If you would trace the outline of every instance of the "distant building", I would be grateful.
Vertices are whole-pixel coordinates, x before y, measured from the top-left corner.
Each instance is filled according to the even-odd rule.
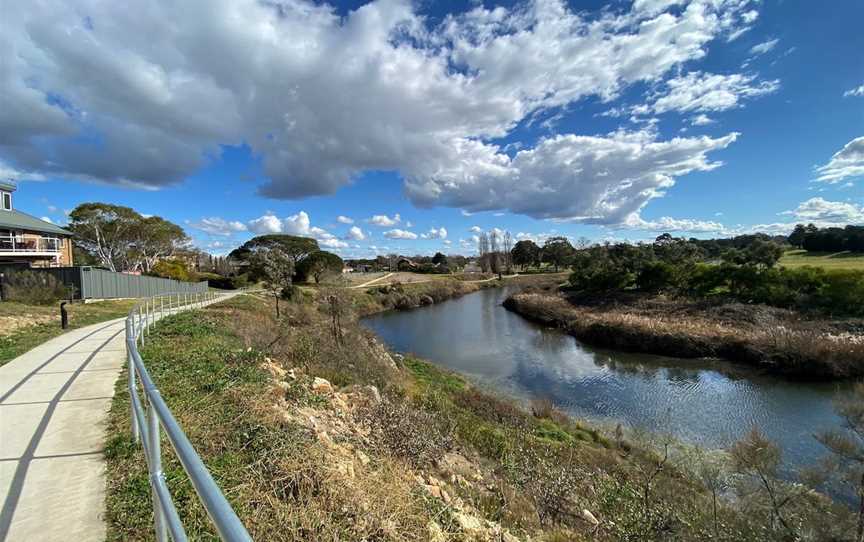
[[[73,265],[72,246],[72,233],[58,226],[14,209],[13,204],[13,195],[17,187],[14,182],[0,180],[0,264],[25,264],[31,267],[46,267],[69,266]]]

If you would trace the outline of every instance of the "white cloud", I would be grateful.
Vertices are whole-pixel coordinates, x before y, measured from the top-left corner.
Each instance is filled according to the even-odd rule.
[[[423,239],[446,239],[448,234],[446,228],[442,227],[438,228],[433,228],[428,231],[428,233],[422,234],[419,236]]]
[[[235,233],[247,231],[247,226],[241,222],[237,221],[231,221],[218,217],[203,218],[197,222],[191,223],[190,226],[206,233],[213,235],[229,236]]]
[[[775,92],[779,87],[779,80],[755,82],[757,76],[741,74],[721,75],[695,71],[668,80],[664,90],[652,97],[648,106],[642,106],[658,114],[672,111],[685,112],[710,112],[723,111],[739,107],[741,99],[757,97]]]
[[[699,114],[691,119],[691,125],[696,126],[702,126],[712,124],[716,122],[716,121],[710,118],[704,114]]]
[[[412,232],[406,230],[398,229],[392,229],[384,233],[384,236],[391,239],[400,239],[413,240],[418,238],[418,235]]]
[[[248,222],[248,229],[254,233],[259,234],[265,234],[278,233],[282,231],[282,224],[279,218],[271,214],[267,214]]]
[[[450,240],[443,240],[442,242],[445,246],[449,246],[448,247],[452,245],[452,241]]]
[[[750,49],[750,53],[756,55],[760,55],[764,54],[773,50],[780,40],[776,38],[755,45]]]
[[[748,0],[643,0],[631,6],[584,15],[561,0],[536,0],[506,8],[476,6],[433,23],[406,0],[375,0],[345,14],[324,3],[308,1],[204,0],[153,3],[145,10],[130,11],[122,2],[50,1],[12,3],[4,9],[3,50],[14,51],[0,72],[5,104],[0,110],[0,158],[17,171],[151,188],[179,182],[202,168],[221,146],[246,143],[261,160],[266,180],[261,193],[278,199],[333,193],[365,170],[396,170],[408,181],[417,202],[448,204],[459,200],[441,179],[454,171],[454,159],[463,161],[462,172],[479,175],[482,181],[519,168],[488,141],[506,136],[530,116],[566,106],[589,96],[611,101],[632,84],[658,82],[686,63],[704,57],[712,40],[734,34],[755,18]],[[572,200],[573,192],[548,193],[561,179],[537,177],[519,191],[526,202],[521,207],[527,215],[559,214],[557,209],[530,208],[531,198]],[[617,192],[625,179],[609,177],[608,191]],[[522,150],[526,158],[544,153],[542,148]],[[488,206],[475,197],[467,210]],[[469,190],[462,181],[454,192]],[[85,12],[92,24],[81,22]]]
[[[851,89],[843,93],[843,97],[864,97],[864,83],[861,86]]]
[[[632,215],[620,225],[616,226],[622,228],[660,232],[676,232],[680,231],[698,233],[716,233],[720,234],[726,232],[727,228],[722,224],[714,221],[707,221],[688,219],[677,219],[670,217],[662,217],[656,220],[647,221],[635,215]]]
[[[348,235],[348,239],[360,241],[367,239],[362,229],[356,226],[353,226],[349,230]]]
[[[304,211],[300,211],[296,214],[285,218],[281,220],[273,214],[268,214],[248,222],[249,231],[259,234],[282,233],[313,238],[317,240],[320,246],[328,248],[346,248],[350,245],[320,227],[312,226],[309,215]]]
[[[830,183],[837,183],[845,179],[864,176],[864,136],[856,138],[849,142],[839,151],[833,155],[831,159],[827,164],[817,167],[816,171],[818,175],[817,180]]]
[[[472,226],[469,230],[470,231],[473,233],[478,234],[482,232],[482,228],[479,228],[481,227],[474,225],[476,226]]]
[[[843,225],[864,223],[864,206],[859,206],[852,203],[828,201],[820,197],[816,197],[803,202],[794,210],[783,212],[782,215],[792,215],[796,220],[817,223],[821,225],[828,224]]]
[[[458,155],[431,175],[406,179],[406,191],[413,200],[421,204],[466,208],[472,211],[505,210],[538,218],[556,218],[588,223],[611,224],[620,222],[673,185],[677,177],[693,171],[708,171],[722,164],[708,160],[706,153],[724,148],[733,142],[739,134],[733,133],[720,138],[696,137],[657,141],[655,132],[646,129],[636,132],[615,132],[606,136],[559,135],[541,140],[533,149],[519,151],[513,158],[497,152],[498,147],[477,142],[467,142]]]
[[[353,224],[354,220],[351,218],[343,215],[339,215],[336,220],[340,223],[345,224]]]
[[[54,223],[51,219],[50,217],[44,216],[40,218],[42,219],[41,220],[52,224]]]
[[[401,218],[398,213],[394,214],[392,218],[386,215],[375,215],[367,220],[367,222],[376,226],[383,227],[390,227],[395,225],[401,222]]]

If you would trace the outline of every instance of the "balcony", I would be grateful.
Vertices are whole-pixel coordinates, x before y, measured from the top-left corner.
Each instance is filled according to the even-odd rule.
[[[54,256],[61,252],[62,248],[62,240],[58,238],[38,236],[38,235],[23,234],[21,235],[0,235],[0,254],[41,255],[47,255]]]

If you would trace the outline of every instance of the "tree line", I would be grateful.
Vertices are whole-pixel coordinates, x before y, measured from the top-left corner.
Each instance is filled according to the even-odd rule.
[[[838,252],[847,251],[859,253],[864,252],[864,226],[848,225],[842,228],[836,227],[819,228],[812,224],[804,225],[798,223],[788,238],[789,244],[796,247],[815,252]]]

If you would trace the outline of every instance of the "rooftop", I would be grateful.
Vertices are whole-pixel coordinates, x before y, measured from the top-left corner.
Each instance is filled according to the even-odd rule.
[[[13,209],[14,210],[0,210],[0,229],[16,229],[61,235],[72,236],[71,232],[51,223]]]

